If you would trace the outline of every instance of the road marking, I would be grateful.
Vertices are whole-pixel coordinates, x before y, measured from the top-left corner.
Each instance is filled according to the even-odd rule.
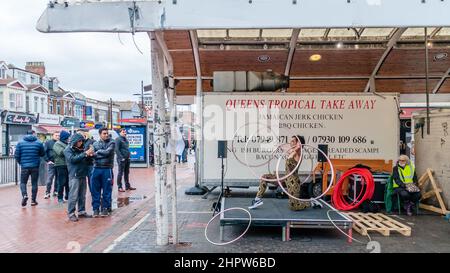
[[[114,240],[112,244],[103,251],[103,253],[108,253],[113,250],[116,245],[124,239],[133,231],[139,227],[150,215],[150,213],[148,213],[132,227],[127,231],[125,232],[120,236]]]

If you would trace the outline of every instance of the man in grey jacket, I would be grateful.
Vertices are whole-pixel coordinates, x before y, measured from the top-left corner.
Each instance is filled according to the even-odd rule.
[[[119,192],[123,192],[126,190],[133,190],[137,189],[131,186],[129,182],[130,160],[129,142],[126,137],[128,132],[124,128],[120,130],[120,136],[116,138],[115,143],[116,141],[115,147],[116,145],[115,151],[117,156],[118,170],[117,183]],[[122,176],[124,176],[125,186],[125,190],[123,189],[122,184]]]

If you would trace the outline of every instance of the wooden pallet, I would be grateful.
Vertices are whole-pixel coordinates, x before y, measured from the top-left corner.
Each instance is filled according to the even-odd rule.
[[[345,214],[353,220],[353,229],[362,235],[367,235],[371,231],[378,232],[385,236],[389,236],[391,231],[395,231],[405,236],[411,236],[411,227],[405,225],[397,221],[392,218],[380,213],[357,213],[349,212]]]

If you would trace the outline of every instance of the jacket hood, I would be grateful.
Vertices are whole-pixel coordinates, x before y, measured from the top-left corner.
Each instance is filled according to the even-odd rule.
[[[23,139],[26,141],[33,142],[37,140],[37,137],[33,135],[26,135]]]
[[[70,146],[73,147],[77,142],[81,140],[85,140],[84,136],[80,135],[82,134],[77,133],[73,135],[70,142]]]

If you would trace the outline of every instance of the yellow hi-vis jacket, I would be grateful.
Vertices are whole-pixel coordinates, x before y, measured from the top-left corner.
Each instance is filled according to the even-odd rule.
[[[413,181],[415,170],[414,166],[411,164],[407,164],[403,169],[398,166],[398,170],[401,181],[406,184],[410,183],[412,183],[415,181]],[[393,181],[393,188],[397,188],[400,186],[394,182],[396,181]]]

